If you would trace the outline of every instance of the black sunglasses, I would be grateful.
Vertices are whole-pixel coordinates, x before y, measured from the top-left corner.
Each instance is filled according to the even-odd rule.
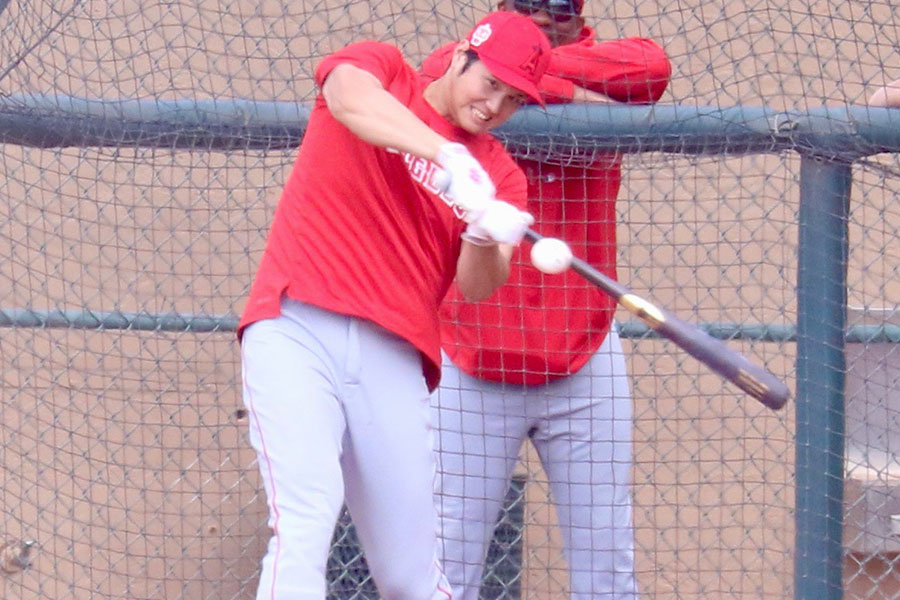
[[[575,0],[513,0],[513,5],[516,11],[521,13],[530,15],[538,12],[542,10],[546,12],[557,22],[562,23],[570,21],[578,16],[578,12]]]

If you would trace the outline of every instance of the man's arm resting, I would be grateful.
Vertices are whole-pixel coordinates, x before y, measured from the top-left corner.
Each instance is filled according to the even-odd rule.
[[[566,45],[554,48],[548,73],[541,82],[542,92],[563,96],[563,84],[550,78],[563,78],[580,87],[601,93],[617,102],[640,103],[652,103],[659,100],[669,83],[672,72],[672,66],[664,50],[652,40],[641,38],[628,38],[620,40],[612,40],[590,44],[583,43]],[[544,90],[545,80],[550,89]]]
[[[616,102],[604,94],[592,90],[575,85],[573,87],[572,102],[577,103],[609,104],[613,104]]]

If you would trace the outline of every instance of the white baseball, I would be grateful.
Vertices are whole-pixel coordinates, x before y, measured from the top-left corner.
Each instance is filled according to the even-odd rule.
[[[532,245],[530,256],[532,262],[535,267],[543,273],[552,274],[558,274],[563,272],[570,267],[573,257],[572,253],[568,245],[562,240],[555,238],[542,238]]]

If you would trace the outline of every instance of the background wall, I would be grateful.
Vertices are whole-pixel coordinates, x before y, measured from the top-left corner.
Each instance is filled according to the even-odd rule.
[[[125,140],[108,148],[0,145],[0,396],[4,409],[0,418],[0,535],[12,544],[36,539],[33,565],[24,571],[0,576],[4,598],[29,600],[71,598],[253,598],[256,572],[267,536],[265,507],[241,408],[238,346],[230,329],[242,308],[279,192],[294,156],[293,148],[217,150],[136,147]],[[398,44],[413,65],[444,41],[460,38],[491,6],[485,2],[270,0],[123,2],[34,0],[9,3],[0,15],[0,97],[25,99],[16,116],[26,119],[39,98],[52,108],[60,97],[167,100],[247,99],[301,104],[313,100],[312,72],[319,58],[353,40],[375,38]],[[636,531],[640,586],[647,598],[786,598],[793,594],[794,419],[791,407],[775,415],[756,405],[667,341],[625,339],[634,390]],[[619,206],[620,280],[692,322],[791,325],[796,322],[796,265],[799,158],[790,153],[722,157],[645,153],[628,155]],[[870,89],[900,76],[897,11],[887,2],[721,2],[588,0],[586,14],[600,39],[638,35],[659,41],[672,58],[675,73],[663,104],[767,107],[782,110],[861,104]],[[878,155],[854,164],[848,298],[854,306],[888,309],[854,316],[886,323],[900,300],[896,238],[900,215],[893,202],[900,182],[895,155]],[[565,573],[542,472],[528,452],[519,470],[527,476],[522,592],[527,598],[557,597],[566,590]],[[213,331],[168,331],[22,324],[21,314],[43,316],[54,311],[100,316],[211,317],[223,326]],[[896,577],[891,532],[875,527],[876,549],[847,540],[849,593],[897,595],[880,583]],[[792,342],[729,341],[794,386],[795,346]],[[890,488],[898,469],[891,445],[873,472],[867,458],[847,463],[848,475],[863,469],[882,488]],[[899,386],[892,375],[874,397],[867,375],[852,394],[856,406],[880,406]],[[864,514],[889,511],[888,500],[847,495]],[[896,351],[891,344],[877,364],[885,367]],[[897,414],[890,402],[881,414],[892,424]],[[865,418],[855,425],[862,440],[869,429]]]

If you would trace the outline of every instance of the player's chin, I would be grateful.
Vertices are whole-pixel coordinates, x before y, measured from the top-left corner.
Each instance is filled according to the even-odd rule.
[[[463,124],[461,123],[462,127],[468,132],[474,134],[484,133],[495,127],[499,126],[501,123],[498,119],[494,118],[485,119],[479,112],[472,110]]]
[[[470,122],[466,123],[460,123],[460,127],[470,134],[476,135],[488,132],[493,126],[482,123],[476,122]]]

